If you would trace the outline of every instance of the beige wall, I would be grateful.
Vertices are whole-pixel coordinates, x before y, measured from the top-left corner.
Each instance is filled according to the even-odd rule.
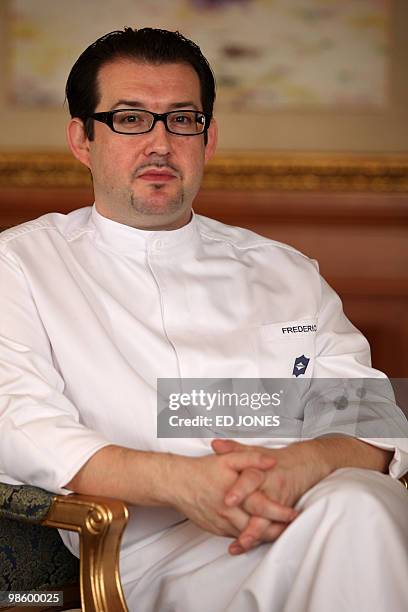
[[[391,99],[389,108],[383,112],[374,111],[344,112],[340,109],[329,111],[278,111],[270,114],[258,115],[252,119],[242,114],[231,116],[221,113],[217,116],[220,124],[220,145],[222,149],[258,149],[290,151],[317,151],[408,152],[408,38],[405,33],[408,22],[408,0],[390,0],[394,7],[392,45],[392,69],[390,77]],[[0,81],[0,111],[1,115],[0,150],[65,149],[64,127],[67,119],[67,109],[28,110],[14,107],[7,98],[7,79],[9,72],[7,61],[7,20],[8,0],[1,0],[0,5],[0,68],[2,77]]]

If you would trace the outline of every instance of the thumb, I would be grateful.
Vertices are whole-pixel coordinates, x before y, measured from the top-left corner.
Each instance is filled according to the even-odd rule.
[[[218,454],[225,454],[231,452],[237,452],[241,451],[246,450],[245,446],[233,440],[223,439],[214,439],[211,443],[212,449]]]

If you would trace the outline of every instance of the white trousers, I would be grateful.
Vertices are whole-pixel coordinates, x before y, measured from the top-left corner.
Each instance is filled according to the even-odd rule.
[[[245,554],[233,557],[227,551],[229,539],[208,534],[188,521],[165,530],[154,540],[134,551],[128,548],[126,556],[121,557],[121,576],[130,612],[408,612],[408,492],[401,483],[377,472],[359,469],[341,469],[332,474],[303,495],[296,507],[303,511],[274,543],[263,545]]]

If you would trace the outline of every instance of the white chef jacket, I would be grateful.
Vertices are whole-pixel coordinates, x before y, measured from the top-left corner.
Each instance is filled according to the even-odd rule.
[[[96,451],[110,443],[143,450],[199,455],[211,452],[209,439],[161,439],[156,436],[156,382],[158,377],[248,377],[291,377],[295,358],[306,354],[310,360],[305,375],[316,377],[375,377],[384,375],[370,368],[369,343],[344,316],[339,298],[321,277],[316,263],[291,247],[195,214],[185,227],[168,231],[145,231],[121,224],[101,216],[94,207],[86,207],[67,214],[51,213],[0,234],[0,481],[12,483],[28,483],[65,494],[64,486]],[[157,508],[147,513],[139,510],[138,537],[146,536],[181,519],[175,510]],[[400,438],[370,440],[374,445],[397,449],[389,471],[396,478],[408,470],[408,446],[404,431]],[[289,441],[258,439],[256,443],[281,446]],[[284,334],[282,329],[303,328],[306,332]]]

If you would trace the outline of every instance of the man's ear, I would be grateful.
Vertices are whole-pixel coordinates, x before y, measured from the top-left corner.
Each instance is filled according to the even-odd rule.
[[[69,146],[74,156],[87,167],[90,168],[90,159],[89,140],[86,134],[84,125],[81,119],[77,118],[72,118],[68,124],[66,132]]]
[[[218,127],[215,119],[212,117],[210,125],[207,132],[207,139],[208,137],[207,143],[205,147],[205,162],[207,163],[212,157],[216,149],[218,137]]]

